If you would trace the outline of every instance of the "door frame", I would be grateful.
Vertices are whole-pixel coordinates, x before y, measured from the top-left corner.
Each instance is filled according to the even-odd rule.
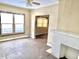
[[[40,17],[44,17],[48,19],[47,32],[49,29],[49,15],[37,15],[39,16],[35,16],[35,31],[33,32],[36,32],[36,28],[37,26],[36,27],[37,23],[37,19]],[[36,39],[36,35],[35,33],[35,37]]]

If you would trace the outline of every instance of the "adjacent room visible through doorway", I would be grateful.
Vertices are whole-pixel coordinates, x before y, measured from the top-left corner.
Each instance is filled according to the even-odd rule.
[[[40,16],[36,16],[35,27],[35,36],[38,40],[38,38],[45,39],[46,39],[48,35],[48,31],[49,19],[49,15],[44,15]]]

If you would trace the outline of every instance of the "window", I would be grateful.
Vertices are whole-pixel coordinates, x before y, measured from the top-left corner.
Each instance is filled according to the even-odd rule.
[[[24,15],[20,14],[9,13],[1,12],[0,15],[0,33],[1,35],[8,34],[13,34],[20,33],[24,33]]]
[[[43,23],[41,18],[40,17],[37,21],[37,27],[42,27]]]
[[[24,32],[24,16],[22,15],[14,15],[15,23],[14,21],[15,27],[15,32]]]
[[[37,21],[37,27],[47,27],[48,21],[46,18],[38,18]]]
[[[13,23],[13,14],[5,13],[1,13],[1,32],[2,34],[11,33],[13,32],[13,25],[12,27]]]
[[[43,21],[43,27],[47,27],[48,23],[46,18],[43,18],[42,23]]]

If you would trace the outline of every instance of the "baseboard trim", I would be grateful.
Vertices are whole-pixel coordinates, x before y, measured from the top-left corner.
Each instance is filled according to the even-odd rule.
[[[36,35],[40,35],[49,34],[47,32],[45,33],[35,34]]]
[[[45,51],[50,54],[57,59],[60,59],[55,56],[53,54],[52,48],[49,49]]]
[[[45,51],[49,53],[52,54],[52,48],[49,49]]]
[[[47,46],[51,47],[53,46],[49,43],[47,43]]]
[[[31,37],[25,35],[23,36],[11,38],[1,39],[0,42],[12,41],[13,40],[24,38],[29,38]]]

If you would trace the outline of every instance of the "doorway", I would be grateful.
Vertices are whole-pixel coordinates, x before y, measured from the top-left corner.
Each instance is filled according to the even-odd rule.
[[[36,17],[35,26],[35,37],[38,39],[47,39],[48,33],[49,20],[49,15],[43,15],[41,16],[36,16],[35,19]]]

